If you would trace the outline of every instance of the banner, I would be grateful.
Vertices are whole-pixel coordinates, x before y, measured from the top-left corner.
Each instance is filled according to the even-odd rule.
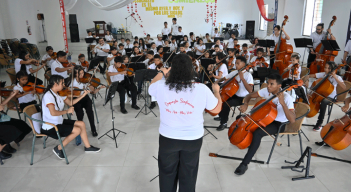
[[[266,12],[264,4],[264,0],[257,0],[257,4],[261,15],[264,19],[265,20],[269,22],[273,21],[275,19],[268,19],[266,13]]]
[[[63,0],[59,0],[60,5],[61,19],[62,26],[63,30],[63,36],[64,42],[65,50],[68,54],[68,48],[67,35],[66,26],[65,13],[64,4]]]

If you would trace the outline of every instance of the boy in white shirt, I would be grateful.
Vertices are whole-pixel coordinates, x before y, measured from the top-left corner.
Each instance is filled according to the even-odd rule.
[[[154,57],[155,55],[153,51],[148,51],[146,57],[148,58],[143,61],[143,62],[148,69],[150,67],[148,66],[154,63]]]
[[[13,90],[18,90],[19,92],[15,97],[17,98],[20,105],[20,109],[23,111],[24,108],[30,105],[37,104],[36,98],[35,96],[36,92],[35,90],[27,92],[24,92],[23,87],[27,85],[28,81],[28,74],[24,71],[20,71],[16,74],[16,78],[18,82],[16,86],[14,86]],[[40,111],[40,108],[37,108],[38,111]],[[44,91],[45,89],[41,90]]]
[[[184,33],[182,31],[182,27],[180,26],[179,25],[178,30],[176,34],[178,36],[184,36]]]
[[[171,33],[171,29],[167,27],[168,25],[168,23],[166,22],[164,22],[164,27],[161,32],[162,35],[169,35]]]
[[[125,44],[121,43],[119,45],[119,50],[118,51],[122,56],[126,55],[125,48],[124,50],[124,45]]]
[[[242,46],[242,52],[239,53],[239,55],[244,56],[246,58],[247,62],[247,64],[248,64],[250,60],[249,61],[250,57],[250,52],[248,50],[248,46],[245,42]]]
[[[110,35],[110,31],[106,31],[107,35],[106,33],[105,38],[107,42],[111,42],[115,40],[111,34]]]
[[[258,67],[267,67],[265,68],[269,67],[266,65],[269,65],[265,62],[262,63],[260,60],[262,59],[262,60],[264,59],[265,60],[263,56],[263,48],[258,48],[256,52],[257,52],[257,56],[255,56],[251,59],[250,63],[256,62],[256,59],[258,63],[256,65],[253,69],[254,73],[253,71],[253,77],[255,78],[259,78],[260,80],[260,85],[262,85],[264,83],[265,79],[265,77],[259,76],[257,70]]]
[[[150,44],[154,41],[150,38],[150,34],[147,34],[147,36],[145,40],[145,44]]]
[[[177,18],[173,18],[172,21],[171,34],[173,35],[177,35],[177,33],[179,25],[177,23]]]
[[[241,163],[237,168],[234,173],[237,175],[243,175],[246,171],[248,169],[248,165],[257,151],[260,145],[262,138],[268,134],[273,135],[277,134],[279,132],[284,132],[285,128],[285,124],[280,128],[281,124],[287,122],[294,123],[296,117],[295,113],[293,100],[288,93],[284,92],[280,92],[281,88],[282,79],[280,75],[276,74],[272,74],[268,76],[268,87],[260,90],[256,92],[251,93],[245,96],[244,104],[240,106],[240,110],[243,114],[247,110],[249,101],[253,98],[261,97],[264,99],[269,99],[272,97],[276,97],[272,101],[277,107],[277,115],[274,121],[270,124],[262,128],[267,132],[265,132],[260,128],[256,129],[253,133],[252,141],[244,158]],[[236,121],[241,123],[244,119],[240,118]],[[228,132],[229,136],[232,133]],[[253,110],[250,111],[253,112]]]
[[[226,76],[227,74],[228,76],[228,69],[226,63],[222,60],[224,60],[225,56],[222,52],[219,52],[215,57],[216,63],[221,66],[218,67],[217,65],[216,68],[218,68],[215,72],[215,74],[212,73],[212,72],[214,69],[210,71],[209,75],[213,75],[211,76],[216,79],[216,80]],[[219,81],[219,83],[223,83],[225,81],[221,80],[223,81]],[[212,85],[210,84],[208,86],[210,89]],[[208,66],[211,66],[213,69],[213,64],[212,64]]]
[[[177,50],[177,46],[178,47],[176,42],[176,38],[174,37],[173,36],[172,41],[170,45],[170,51],[174,51]]]
[[[212,41],[210,37],[209,33],[206,33],[205,38],[206,43],[211,43]]]
[[[160,34],[158,35],[157,36],[157,40],[155,41],[156,47],[161,46],[159,45],[163,46],[164,43],[162,39],[162,35]]]
[[[153,42],[152,41],[150,50],[154,52],[155,55],[157,52],[157,47],[155,43]]]
[[[122,36],[121,41],[121,42],[125,48],[127,45],[127,43],[126,43],[124,38]]]
[[[189,42],[185,42],[185,50],[186,52],[191,51],[193,50],[191,49],[190,46]]]
[[[65,62],[67,60],[66,57],[66,52],[60,51],[58,52],[57,53],[57,59],[52,63],[51,74],[54,75],[59,75],[63,77],[64,79],[68,77],[68,71],[69,73],[73,70],[74,66],[67,67],[63,67],[62,62]]]
[[[222,53],[224,52],[220,52],[220,49],[218,45],[214,45],[214,53],[213,51],[212,56],[214,56],[218,54],[218,53]]]
[[[228,80],[231,80],[234,76],[235,78],[239,84],[239,88],[237,92],[223,104],[221,112],[219,113],[219,117],[218,117],[214,119],[220,121],[220,125],[217,129],[217,131],[221,131],[225,129],[227,126],[228,117],[230,112],[230,107],[233,106],[240,106],[245,96],[252,92],[254,84],[252,75],[247,71],[244,69],[244,71],[240,71],[240,70],[246,67],[246,60],[244,57],[240,56],[236,58],[236,71],[233,71],[229,74],[218,79],[215,83],[219,83],[225,80],[224,84],[228,83]],[[221,87],[223,86],[222,84]]]
[[[215,28],[214,35],[213,37],[220,37],[220,35],[218,31],[218,28]]]
[[[227,48],[234,48],[234,39],[236,39],[235,35],[233,32],[231,35],[231,38],[229,39],[227,44],[226,45]]]
[[[186,53],[185,46],[185,44],[180,44],[179,48],[179,52],[176,54],[182,53]]]
[[[49,70],[51,70],[51,65],[53,61],[54,63],[55,58],[56,59],[53,54],[54,54],[53,48],[51,46],[47,46],[46,48],[46,52],[47,52],[42,58],[42,64],[45,64],[47,67],[46,71]]]
[[[212,47],[211,49],[214,49],[215,45],[219,45],[218,46],[220,50],[220,52],[223,52],[223,46],[222,46],[220,41],[218,38],[215,43]]]
[[[131,42],[130,44],[130,39],[126,39],[126,42],[125,49],[129,49],[133,48],[133,44]]]
[[[131,107],[137,110],[140,109],[136,104],[136,96],[137,96],[136,92],[136,88],[135,85],[133,89],[129,89],[133,87],[129,86],[131,85],[125,81],[125,76],[127,75],[127,71],[118,72],[118,68],[120,68],[123,62],[122,57],[118,56],[113,59],[114,63],[114,64],[109,66],[108,71],[108,75],[110,76],[111,82],[120,82],[118,83],[117,92],[119,93],[120,101],[120,110],[123,114],[127,114],[128,113],[126,109],[125,108],[125,94],[126,89],[130,90],[131,91],[132,101],[132,105]]]

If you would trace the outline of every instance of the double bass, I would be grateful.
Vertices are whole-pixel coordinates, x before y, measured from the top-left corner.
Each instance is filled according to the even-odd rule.
[[[288,44],[286,39],[282,39],[282,29],[280,32],[279,39],[278,43],[276,45],[274,50],[275,56],[275,61],[272,68],[278,70],[280,74],[283,74],[285,68],[286,69],[287,68],[291,59],[291,55],[293,52],[293,48],[291,44]],[[288,21],[288,17],[286,14],[284,17],[284,20],[281,27],[285,26],[287,21]],[[286,78],[288,74],[285,74],[281,77]]]
[[[324,72],[324,67],[326,62],[330,61],[334,61],[335,57],[338,55],[338,51],[331,51],[325,50],[321,42],[316,48],[315,52],[319,54],[317,56],[315,60],[315,61],[312,62],[310,66],[310,74],[314,74],[320,72]],[[329,40],[328,36],[329,34],[328,30],[333,26],[337,18],[336,16],[333,16],[328,28],[328,29],[324,37],[323,36],[323,40]]]

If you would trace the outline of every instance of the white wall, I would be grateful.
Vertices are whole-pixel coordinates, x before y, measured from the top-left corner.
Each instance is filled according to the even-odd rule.
[[[3,19],[1,9],[0,12],[0,39],[5,39],[5,33],[3,25]]]

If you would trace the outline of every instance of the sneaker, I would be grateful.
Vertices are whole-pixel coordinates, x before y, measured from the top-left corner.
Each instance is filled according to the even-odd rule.
[[[217,131],[221,131],[225,129],[226,127],[227,129],[227,123],[223,123],[225,124],[222,124],[218,127],[216,129]]]
[[[156,107],[156,102],[151,102],[151,104],[149,108],[152,109]]]
[[[215,117],[214,120],[216,121],[220,121],[221,119],[221,117]]]
[[[140,108],[136,105],[135,105],[130,106],[134,109],[139,110]]]
[[[93,137],[97,137],[98,135],[99,134],[95,131],[92,131],[92,135]]]
[[[93,146],[92,145],[88,148],[84,147],[85,148],[85,152],[93,153],[97,153],[101,151],[101,149]]]
[[[121,111],[123,114],[127,114],[128,113],[126,109],[125,108],[121,108]]]
[[[62,150],[59,150],[57,145],[53,150],[54,154],[60,159],[61,159],[61,160],[65,158],[63,153]]]
[[[17,150],[14,148],[9,144],[8,144],[3,148],[3,152],[10,153],[11,154],[16,152]]]
[[[242,163],[236,168],[236,169],[234,173],[237,175],[243,175],[246,171],[248,168],[248,166]]]
[[[322,128],[321,125],[315,125],[313,129],[313,131],[319,132]]]
[[[327,147],[331,147],[330,146],[322,141],[320,142],[315,142],[315,144],[319,146],[323,146],[323,145]]]
[[[2,150],[0,153],[0,159],[3,160],[8,159],[12,157],[12,155],[4,152]]]

